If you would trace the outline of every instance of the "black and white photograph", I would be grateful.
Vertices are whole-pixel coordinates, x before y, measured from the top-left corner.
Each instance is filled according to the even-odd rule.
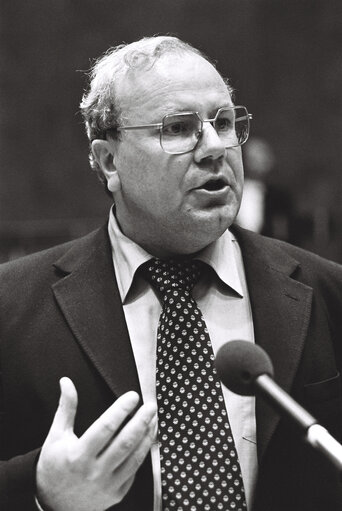
[[[335,0],[0,0],[0,511],[342,511],[342,2]]]

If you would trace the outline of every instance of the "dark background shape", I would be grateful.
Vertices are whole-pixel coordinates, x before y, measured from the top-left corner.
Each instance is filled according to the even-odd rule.
[[[342,181],[341,177],[342,111],[342,2],[337,0],[88,0],[0,0],[1,109],[0,134],[0,260],[10,259],[82,234],[106,221],[110,202],[87,162],[88,145],[78,107],[86,82],[84,71],[89,69],[91,62],[111,46],[156,33],[172,33],[193,44],[215,59],[222,74],[229,76],[236,91],[236,103],[246,105],[253,114],[252,135],[267,141],[274,153],[274,165],[265,185],[273,192],[267,211],[269,221],[283,197],[286,204],[281,213],[290,227],[285,233],[274,226],[267,234],[278,236],[342,263]]]

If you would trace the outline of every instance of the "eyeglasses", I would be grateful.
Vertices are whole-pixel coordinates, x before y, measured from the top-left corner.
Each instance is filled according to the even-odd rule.
[[[171,154],[181,154],[193,151],[202,135],[204,123],[209,122],[214,128],[218,136],[226,148],[240,146],[246,142],[249,136],[250,122],[252,116],[244,106],[221,107],[213,119],[202,119],[198,112],[189,112],[169,114],[164,116],[161,123],[139,125],[133,126],[120,126],[115,129],[119,130],[150,129],[158,129],[160,133],[160,144],[164,152]]]

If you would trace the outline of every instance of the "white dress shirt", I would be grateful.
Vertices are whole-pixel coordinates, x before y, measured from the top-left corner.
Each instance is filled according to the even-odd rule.
[[[246,340],[254,343],[254,333],[251,309],[240,248],[232,233],[228,229],[221,237],[195,256],[216,270],[205,276],[194,288],[193,295],[204,316],[215,354],[221,346],[230,340]],[[121,232],[112,209],[110,215],[108,229],[111,244],[115,271],[136,364],[143,400],[156,403],[156,346],[157,330],[161,309],[161,302],[153,287],[138,274],[135,274],[140,265],[149,260],[152,256]],[[251,509],[257,474],[255,403],[254,397],[236,395],[223,386],[223,395],[240,463],[245,490],[248,509]],[[154,486],[154,511],[161,511],[161,480],[159,447],[157,440],[153,445],[151,451]]]

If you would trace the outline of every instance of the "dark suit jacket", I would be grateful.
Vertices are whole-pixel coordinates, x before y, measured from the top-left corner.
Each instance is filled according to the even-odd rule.
[[[118,396],[129,390],[139,390],[138,378],[112,264],[110,246],[106,229],[102,228],[86,237],[4,265],[0,268],[1,414],[0,444],[0,510],[33,510],[35,462],[53,419],[59,396],[59,380],[64,374],[73,380],[80,395],[75,432],[80,435]],[[286,244],[237,228],[235,232],[242,249],[253,315],[256,341],[269,353],[274,365],[276,381],[315,416],[340,440],[342,435],[342,404],[339,373],[342,365],[342,270],[340,266]],[[336,511],[342,509],[342,493],[338,475],[324,459],[304,443],[292,426],[282,419],[264,402],[257,398],[256,411],[259,472],[254,511]],[[150,462],[147,458],[124,502],[111,509],[119,511],[152,511],[152,479]]]

